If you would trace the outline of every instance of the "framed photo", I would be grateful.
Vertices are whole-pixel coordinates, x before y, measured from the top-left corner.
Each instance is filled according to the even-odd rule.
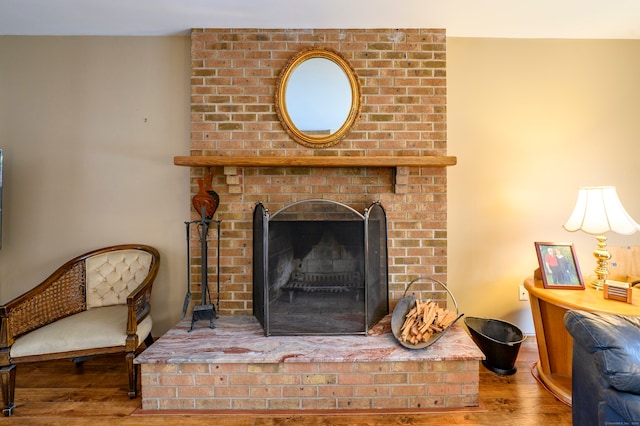
[[[569,243],[535,242],[536,251],[537,255],[544,287],[550,289],[575,289],[579,290],[584,289],[584,284],[579,267],[573,244]]]

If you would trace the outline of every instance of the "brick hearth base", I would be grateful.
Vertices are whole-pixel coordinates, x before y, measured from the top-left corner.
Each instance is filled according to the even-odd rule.
[[[424,410],[478,407],[479,361],[483,356],[459,323],[434,344],[422,350],[410,350],[400,346],[388,329],[388,316],[375,329],[381,334],[337,336],[278,336],[264,337],[262,329],[253,316],[233,315],[218,318],[215,329],[209,329],[207,322],[198,323],[192,333],[188,332],[190,321],[181,322],[141,354],[135,362],[141,366],[142,384],[142,411],[169,410],[263,410],[267,411],[320,410]]]

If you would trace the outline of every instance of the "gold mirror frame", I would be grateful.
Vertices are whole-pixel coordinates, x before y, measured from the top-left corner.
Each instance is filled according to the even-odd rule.
[[[357,74],[350,64],[337,52],[328,48],[310,48],[301,51],[292,57],[283,68],[276,83],[275,100],[276,112],[286,132],[297,142],[305,146],[315,148],[324,148],[332,146],[344,138],[355,123],[359,115],[361,107],[361,87]],[[342,125],[334,132],[328,135],[314,135],[305,133],[296,127],[289,114],[286,104],[286,95],[287,85],[292,74],[304,61],[314,58],[322,58],[330,60],[340,67],[348,79],[351,90],[351,106],[347,117]]]

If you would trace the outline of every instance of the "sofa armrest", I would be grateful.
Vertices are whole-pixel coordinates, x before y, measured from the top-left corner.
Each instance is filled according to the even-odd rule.
[[[575,344],[581,345],[593,358],[598,371],[610,385],[620,391],[640,394],[640,316],[627,316],[592,312],[570,311],[565,314],[564,321],[565,326],[573,338]]]
[[[574,425],[585,425],[583,426],[597,425],[599,403],[603,401],[601,391],[608,386],[605,380],[600,375],[594,360],[590,353],[578,342],[574,342],[572,352],[572,419]]]
[[[60,319],[86,310],[85,291],[85,271],[84,262],[77,258],[68,262],[59,268],[43,282],[31,290],[8,303],[0,308],[1,331],[0,336],[0,348],[7,348],[11,346],[15,338]]]

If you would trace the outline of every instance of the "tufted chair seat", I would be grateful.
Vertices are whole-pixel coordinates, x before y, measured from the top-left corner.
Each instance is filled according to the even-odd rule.
[[[16,364],[56,359],[73,359],[80,363],[87,357],[111,353],[124,352],[129,376],[129,396],[133,398],[137,395],[137,367],[133,361],[138,347],[143,340],[149,346],[153,341],[151,337],[152,319],[149,314],[151,289],[159,267],[159,254],[156,249],[143,245],[119,245],[91,251],[68,261],[38,286],[0,308],[0,375],[5,416],[11,416],[15,408],[14,400]]]

